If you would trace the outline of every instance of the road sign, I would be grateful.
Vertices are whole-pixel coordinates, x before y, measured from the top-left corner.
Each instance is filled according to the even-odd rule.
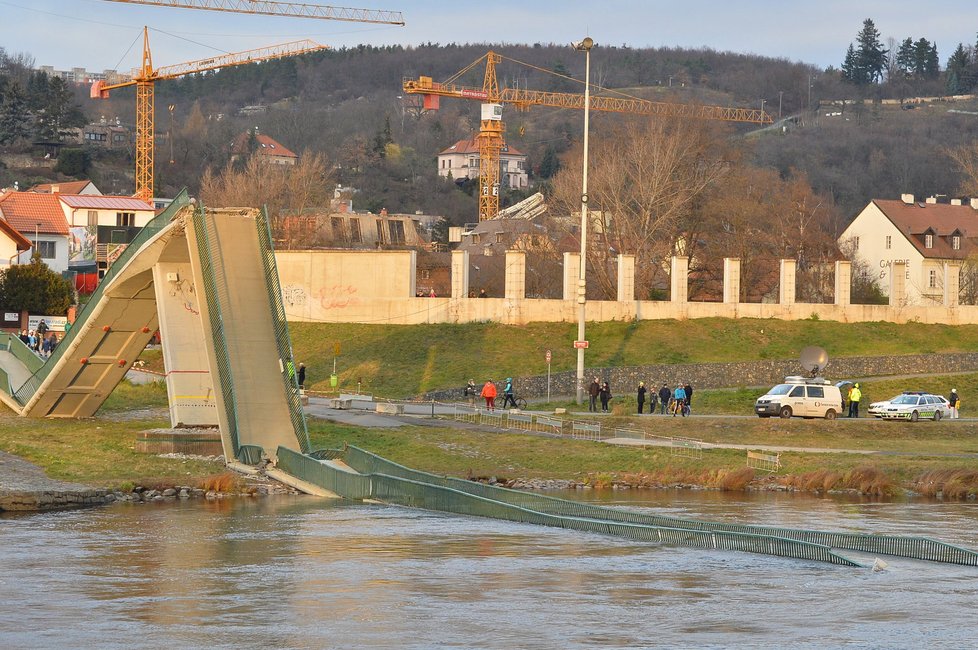
[[[546,349],[545,359],[548,364],[551,362],[552,358],[552,353],[550,349]]]
[[[336,342],[333,347],[334,355],[340,355],[341,349],[340,343]]]
[[[589,346],[589,342],[585,340],[583,341],[574,341],[574,348],[577,349],[587,349]]]

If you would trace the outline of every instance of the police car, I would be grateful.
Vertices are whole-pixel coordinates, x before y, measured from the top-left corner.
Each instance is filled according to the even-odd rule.
[[[922,418],[938,421],[950,413],[949,403],[944,397],[923,392],[907,391],[889,401],[886,405],[879,409],[879,416],[883,419],[906,420],[915,422]]]

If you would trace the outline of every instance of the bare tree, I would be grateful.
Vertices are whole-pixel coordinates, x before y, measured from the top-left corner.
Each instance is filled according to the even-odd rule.
[[[692,120],[636,118],[606,129],[607,137],[597,137],[589,157],[589,243],[587,257],[601,294],[612,297],[616,285],[612,258],[619,253],[635,254],[636,258],[636,292],[641,297],[650,297],[663,270],[663,260],[674,254],[689,254],[697,223],[696,207],[707,192],[728,172],[731,162],[737,156],[721,126]],[[578,236],[575,226],[580,214],[581,184],[581,153],[579,149],[573,152],[553,180],[550,200],[551,214],[563,215],[565,228]]]

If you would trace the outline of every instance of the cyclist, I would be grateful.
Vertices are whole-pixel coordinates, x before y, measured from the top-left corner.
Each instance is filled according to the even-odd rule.
[[[684,418],[687,414],[689,408],[686,404],[686,394],[682,383],[680,381],[674,391],[673,398],[673,405],[672,412],[674,418],[677,414],[681,414]]]

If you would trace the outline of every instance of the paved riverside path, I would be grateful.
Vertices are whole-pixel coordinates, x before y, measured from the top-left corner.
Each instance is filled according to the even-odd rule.
[[[353,426],[374,427],[393,427],[423,424],[457,429],[495,431],[500,429],[431,416],[455,415],[455,404],[423,402],[404,402],[404,414],[392,415],[373,412],[377,401],[352,399],[349,409],[338,409],[330,407],[331,399],[311,396],[305,410],[307,414],[315,417]],[[915,456],[978,459],[978,453],[933,453],[822,447],[804,447],[762,444],[713,443],[703,442],[703,448],[763,451],[778,453],[786,452],[824,454],[851,454],[871,456]],[[657,438],[641,440],[630,438],[609,438],[599,441],[606,444],[639,447],[672,446],[669,438]],[[520,430],[521,434],[554,437],[551,433]],[[524,413],[553,416],[552,412],[536,412],[529,410]],[[722,418],[753,418],[754,416],[715,416]],[[836,422],[859,422],[843,418]],[[558,417],[573,418],[573,413]],[[690,416],[695,417],[714,417],[710,416]]]
[[[48,478],[40,467],[15,455],[0,452],[0,511],[30,511],[98,504],[108,502],[107,490]]]

